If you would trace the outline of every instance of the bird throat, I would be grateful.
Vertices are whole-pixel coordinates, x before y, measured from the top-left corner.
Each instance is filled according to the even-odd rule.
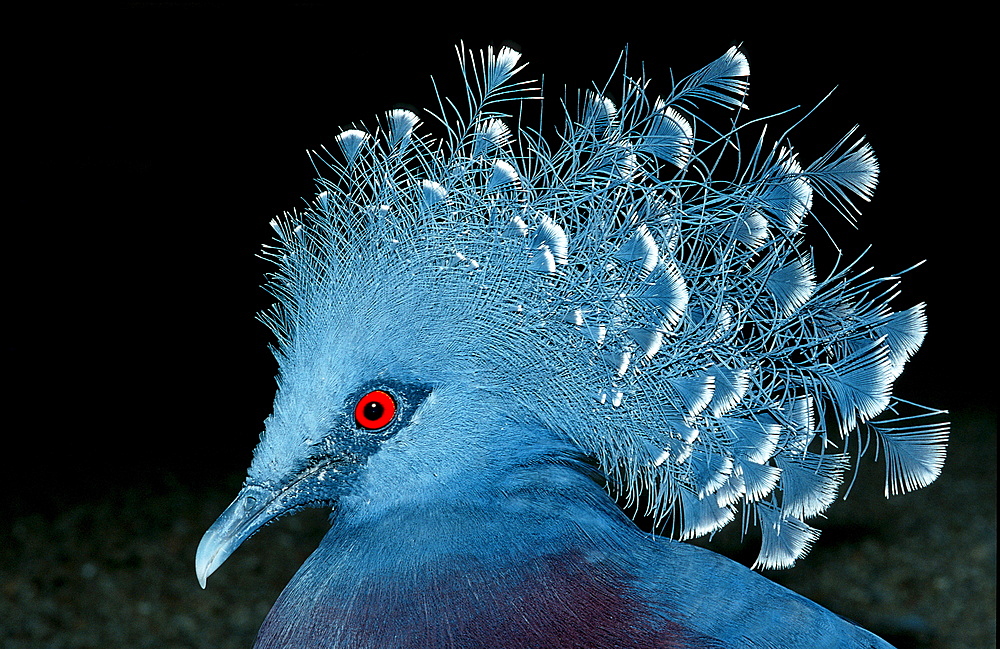
[[[335,648],[438,648],[555,649],[616,647],[623,649],[676,649],[714,646],[657,603],[663,601],[644,589],[636,567],[622,563],[623,552],[619,543],[641,535],[586,472],[566,465],[549,465],[548,479],[518,491],[508,482],[506,506],[487,506],[495,500],[466,497],[421,510],[400,507],[376,517],[346,505],[317,550],[301,568],[274,605],[259,633],[256,649],[286,647]],[[572,489],[572,500],[560,488]]]

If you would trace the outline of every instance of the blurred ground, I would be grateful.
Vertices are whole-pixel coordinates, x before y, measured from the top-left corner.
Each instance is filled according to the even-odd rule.
[[[238,550],[201,591],[194,576],[193,557],[200,536],[235,495],[243,476],[218,477],[218,488],[203,491],[164,476],[149,480],[149,484],[63,508],[56,502],[38,505],[0,529],[0,645],[5,649],[106,649],[112,647],[172,649],[248,649],[252,644],[257,628],[287,580],[318,543],[327,525],[324,511],[302,512],[264,530]],[[962,414],[955,422],[950,456],[943,476],[930,488],[884,502],[878,471],[866,471],[849,499],[832,507],[829,519],[818,524],[825,531],[812,553],[794,569],[768,574],[774,579],[895,642],[900,649],[986,649],[996,646],[996,421],[994,412]],[[743,561],[753,560],[753,548],[741,552],[721,537],[712,544]]]

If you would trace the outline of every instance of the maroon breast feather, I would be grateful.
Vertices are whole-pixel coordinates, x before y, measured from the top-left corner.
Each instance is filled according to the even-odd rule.
[[[634,581],[628,574],[604,562],[587,562],[579,551],[542,557],[515,569],[489,569],[479,560],[454,562],[449,569],[423,572],[416,568],[404,579],[365,578],[352,592],[339,592],[332,601],[326,596],[315,598],[316,592],[283,593],[262,626],[255,648],[264,649],[299,647],[319,648],[478,649],[709,649],[723,646],[652,607],[631,585]],[[325,594],[333,591],[320,586]]]

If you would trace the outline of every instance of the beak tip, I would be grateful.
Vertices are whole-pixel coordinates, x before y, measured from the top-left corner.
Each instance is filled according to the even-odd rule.
[[[211,572],[208,563],[202,560],[202,556],[197,556],[195,563],[195,570],[198,582],[201,588],[205,589],[207,585],[207,580]]]
[[[195,570],[198,582],[202,589],[206,588],[208,578],[222,562],[216,560],[219,554],[215,537],[211,528],[202,539],[196,552],[195,561]]]
[[[274,500],[274,496],[258,487],[245,487],[235,499],[204,534],[197,548],[195,558],[195,573],[202,589],[206,588],[207,580],[226,560],[240,544],[273,516],[262,518],[261,514],[267,504]]]

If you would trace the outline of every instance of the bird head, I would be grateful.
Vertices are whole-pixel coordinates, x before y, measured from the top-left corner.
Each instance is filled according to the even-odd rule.
[[[521,55],[507,48],[462,57],[470,112],[439,116],[449,131],[443,142],[420,137],[416,113],[393,109],[372,130],[346,129],[336,139],[338,151],[319,156],[330,169],[306,209],[273,221],[277,240],[266,252],[277,266],[268,286],[277,303],[261,317],[277,337],[278,392],[242,491],[202,539],[195,562],[201,584],[247,538],[269,522],[296,509],[347,502],[415,504],[434,497],[465,497],[497,480],[515,463],[569,445],[599,465],[611,487],[630,501],[644,493],[654,518],[670,518],[680,538],[710,534],[732,521],[739,509],[763,528],[760,566],[787,566],[804,553],[819,532],[802,521],[830,506],[842,477],[848,455],[831,450],[823,413],[834,412],[841,435],[853,434],[890,405],[891,384],[923,338],[923,312],[919,307],[895,313],[874,295],[878,280],[854,284],[845,269],[819,281],[801,242],[804,219],[813,210],[814,196],[833,196],[835,207],[847,208],[849,194],[868,199],[877,179],[878,165],[867,143],[841,143],[805,170],[788,147],[753,147],[736,178],[714,179],[716,151],[739,147],[739,129],[712,131],[707,139],[696,138],[693,107],[701,100],[742,112],[748,72],[746,57],[735,48],[658,98],[646,97],[647,80],[622,76],[618,103],[596,92],[586,95],[553,148],[536,129],[510,127],[511,115],[523,113],[536,88],[514,80]],[[894,459],[887,482],[896,491],[928,484],[941,470],[944,428],[913,426],[871,428]],[[502,101],[514,101],[513,111],[499,111]]]
[[[264,318],[276,323],[280,308],[279,388],[241,492],[204,537],[197,553],[197,570],[201,584],[246,539],[274,519],[306,507],[334,505],[348,498],[379,503],[426,500],[474,474],[477,480],[464,490],[489,480],[525,441],[523,430],[534,427],[536,437],[553,428],[543,423],[543,407],[525,407],[525,394],[534,390],[526,378],[519,387],[506,384],[516,362],[524,373],[539,360],[527,349],[517,349],[515,312],[494,314],[477,309],[471,285],[479,278],[475,271],[451,264],[446,250],[429,251],[426,232],[404,239],[389,237],[377,223],[353,223],[349,229],[368,233],[377,242],[368,250],[354,248],[342,265],[327,259],[325,267],[296,268],[296,272],[319,272],[286,288],[298,297],[294,304],[283,304]],[[320,210],[312,216],[276,223],[281,239],[293,235],[302,218],[328,219],[330,215]],[[288,249],[281,263],[290,269],[298,249]],[[403,209],[420,210],[419,205],[405,205]],[[321,245],[338,246],[338,242],[327,240]]]

